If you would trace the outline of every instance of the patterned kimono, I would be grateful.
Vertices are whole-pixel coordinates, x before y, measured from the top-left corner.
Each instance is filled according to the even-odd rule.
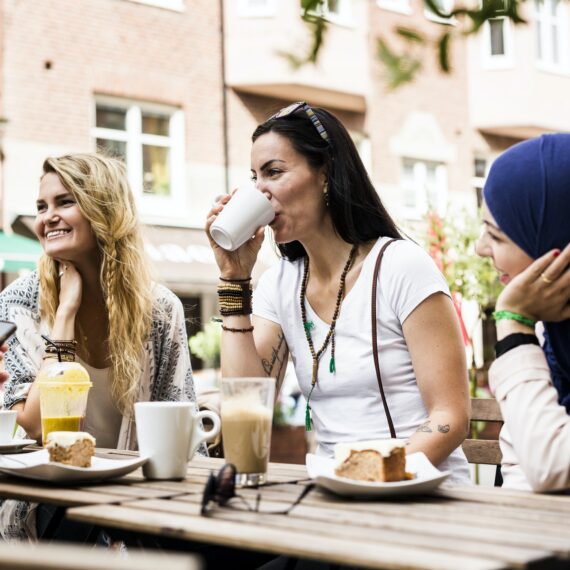
[[[152,327],[144,348],[143,370],[139,380],[139,392],[138,401],[196,401],[182,305],[179,299],[168,289],[160,285],[155,285]],[[0,293],[0,319],[14,322],[18,329],[8,342],[9,350],[5,356],[5,370],[11,375],[5,386],[4,407],[10,408],[20,401],[25,400],[42,363],[44,352],[44,342],[40,334],[51,335],[47,323],[41,320],[39,302],[39,278],[36,271],[17,280]],[[0,509],[0,535],[4,538],[36,538],[34,505],[23,501],[4,500]],[[135,418],[126,414],[122,419],[117,448],[133,450],[137,449]],[[203,443],[198,452],[203,455],[208,454]]]

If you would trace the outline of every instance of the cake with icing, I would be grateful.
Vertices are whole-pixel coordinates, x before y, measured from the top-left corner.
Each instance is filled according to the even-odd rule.
[[[55,462],[80,467],[91,467],[91,459],[94,454],[95,448],[95,438],[86,432],[64,431],[57,431],[48,433],[46,447],[48,451],[50,462]]]
[[[405,440],[393,439],[364,441],[352,443],[340,443],[335,446],[335,457],[337,465],[335,471],[336,475],[356,480],[375,482],[390,482],[401,481],[407,478],[405,470],[406,459],[405,446]]]

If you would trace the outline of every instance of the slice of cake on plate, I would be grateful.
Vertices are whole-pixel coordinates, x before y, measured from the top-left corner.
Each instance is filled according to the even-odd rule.
[[[401,481],[407,478],[405,470],[406,459],[405,440],[395,439],[365,441],[350,443],[338,443],[334,449],[337,466],[335,470],[336,475],[356,480],[375,482],[390,482]]]
[[[84,432],[57,431],[48,433],[46,447],[49,453],[50,462],[55,462],[80,467],[91,467],[91,459],[94,454],[95,446],[95,438],[88,433]]]

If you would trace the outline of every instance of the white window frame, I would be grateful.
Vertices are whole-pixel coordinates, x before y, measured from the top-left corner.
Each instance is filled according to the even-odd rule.
[[[438,215],[445,216],[447,206],[448,192],[447,165],[443,163],[418,159],[411,157],[402,157],[401,167],[402,171],[401,182],[400,186],[403,192],[412,190],[414,194],[415,198],[413,206],[402,204],[405,217],[411,219],[419,219],[427,213],[429,205],[426,184],[427,179],[428,165],[435,165],[436,188],[437,194],[437,204],[431,205]],[[413,163],[413,182],[411,187],[404,184],[404,167],[406,162]]]
[[[405,15],[413,15],[413,9],[410,0],[377,0],[377,6],[382,9]]]
[[[354,27],[352,4],[352,0],[338,0],[340,9],[339,13],[330,12],[328,5],[328,0],[325,0],[325,3],[319,7],[318,11],[315,11],[314,13],[331,23],[342,26],[349,27]]]
[[[96,139],[107,139],[126,143],[126,158],[128,179],[141,214],[147,216],[179,217],[185,215],[185,154],[184,115],[181,109],[160,104],[96,95],[94,103],[94,118],[98,104],[126,110],[126,121],[125,130],[97,127],[94,120],[91,135],[96,146]],[[170,194],[166,196],[148,194],[143,191],[143,144],[150,144],[169,148]],[[144,112],[157,113],[169,116],[169,136],[155,135],[142,133],[142,116]]]
[[[186,9],[186,0],[128,0],[128,1],[140,4],[161,8],[178,12],[184,12]]]
[[[505,54],[497,54],[493,55],[491,52],[491,26],[489,21],[484,23],[482,33],[482,57],[483,67],[489,69],[505,69],[514,67],[515,60],[514,53],[514,40],[513,25],[509,18],[504,17],[492,18],[495,20],[502,20],[503,32],[503,37],[505,50]]]
[[[536,62],[537,67],[543,70],[557,73],[561,72],[565,74],[569,72],[569,44],[568,40],[569,28],[568,21],[570,17],[566,6],[564,0],[557,1],[557,13],[554,17],[551,13],[551,5],[554,0],[543,0],[542,9],[539,9],[536,1],[533,1],[534,18],[535,22]],[[552,27],[556,25],[558,32],[558,46],[559,62],[553,62],[552,43]],[[540,23],[541,35],[539,39],[538,35],[538,27]],[[539,46],[542,53],[542,55],[539,55]]]
[[[425,4],[424,12],[424,16],[429,20],[435,23],[447,25],[456,25],[457,21],[455,17],[443,18],[439,16],[433,12]],[[446,11],[450,12],[454,8],[455,4],[455,0],[443,0],[444,7]]]
[[[248,18],[266,18],[275,16],[276,8],[275,0],[266,0],[266,5],[262,7],[256,7],[251,5],[249,0],[239,0],[238,9],[239,17]]]

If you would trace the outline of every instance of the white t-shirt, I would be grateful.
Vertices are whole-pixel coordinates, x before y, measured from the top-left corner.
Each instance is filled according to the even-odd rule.
[[[389,238],[380,238],[366,258],[358,279],[343,301],[335,330],[335,374],[329,372],[331,344],[319,360],[318,381],[310,400],[319,454],[332,456],[334,443],[389,438],[390,434],[380,394],[374,366],[371,341],[371,295],[373,270],[380,248]],[[421,302],[436,292],[450,293],[446,282],[427,253],[410,241],[400,240],[388,246],[382,262],[377,292],[378,350],[383,386],[397,436],[401,438],[409,438],[428,417],[416,380],[411,359],[402,330],[402,323]],[[281,325],[292,358],[301,390],[306,398],[311,388],[312,360],[303,326],[299,301],[304,261],[300,259],[293,262],[283,260],[261,277],[253,297],[253,314]],[[452,470],[453,482],[465,483],[469,481],[468,465],[462,451],[459,447],[438,468]],[[313,322],[312,337],[315,351],[319,351],[330,326],[321,320],[306,300],[307,319]]]

